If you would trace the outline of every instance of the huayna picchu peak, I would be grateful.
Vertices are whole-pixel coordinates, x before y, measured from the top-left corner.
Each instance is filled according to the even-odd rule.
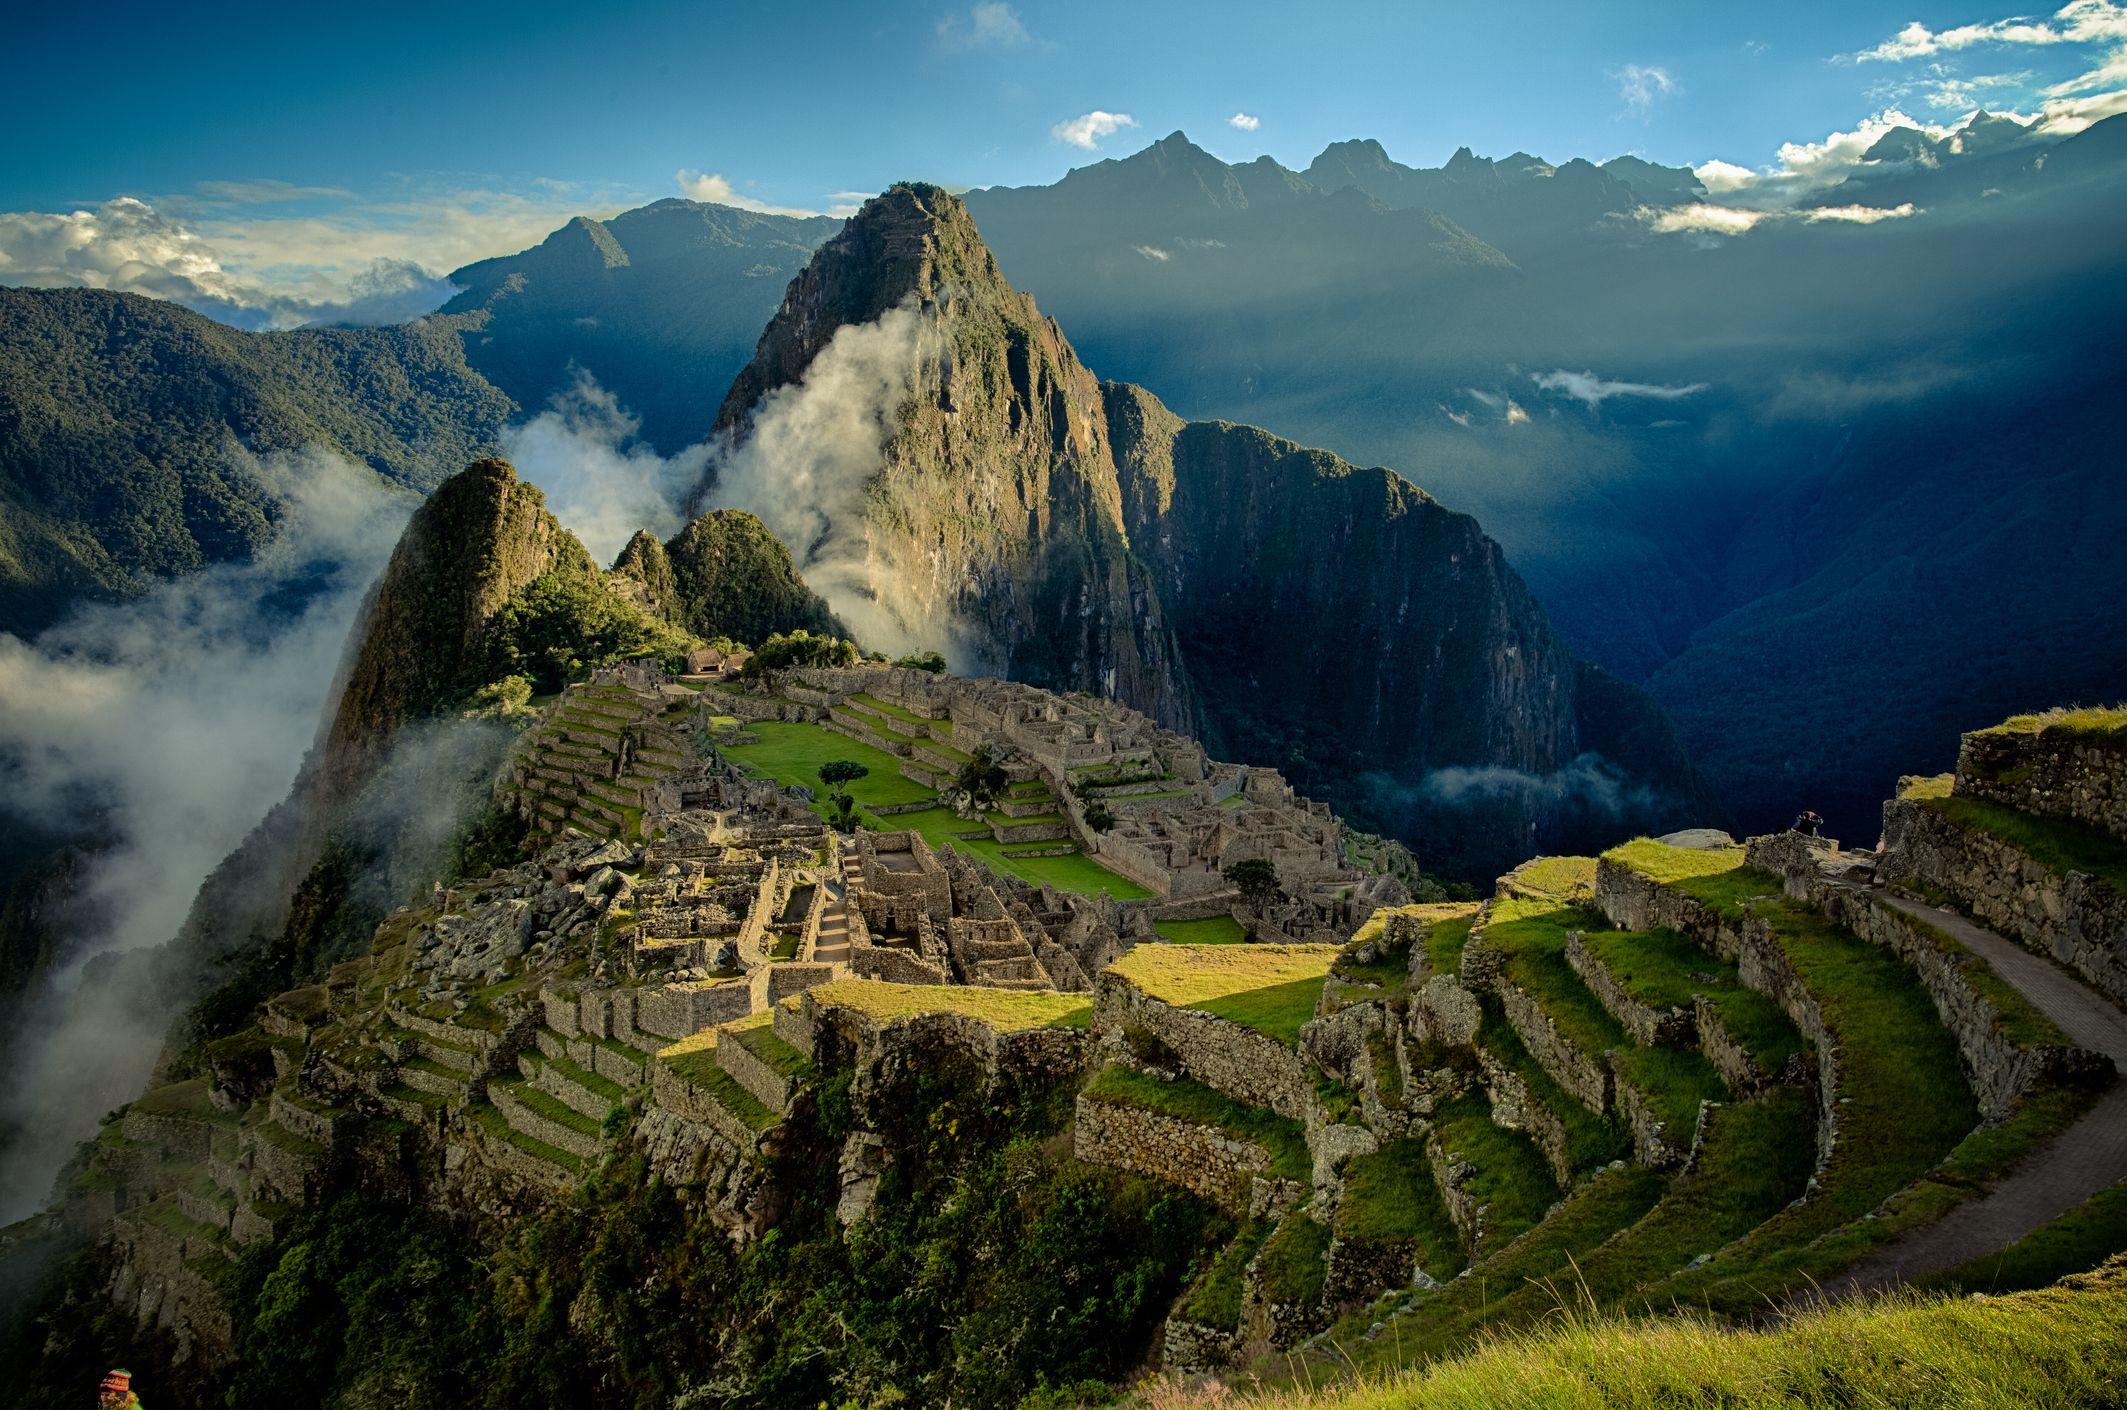
[[[857,492],[790,502],[779,476],[722,477],[702,494],[762,513],[785,537],[841,614],[873,638],[939,633],[972,670],[1115,698],[1230,755],[1277,766],[1346,813],[1410,839],[1435,865],[1486,870],[1542,843],[1571,845],[1603,828],[1659,827],[1718,815],[1655,707],[1628,684],[1588,679],[1497,547],[1477,526],[1386,469],[1362,469],[1249,427],[1181,421],[1142,388],[1098,382],[1057,326],[1003,279],[961,201],[935,187],[900,186],[867,204],[796,279],[716,419],[734,460],[811,465],[816,453],[782,414],[812,379],[839,390],[855,379],[844,353],[879,343],[880,449]]]

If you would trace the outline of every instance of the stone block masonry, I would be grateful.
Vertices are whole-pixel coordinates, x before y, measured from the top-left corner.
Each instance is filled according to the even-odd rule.
[[[1898,798],[1886,803],[1884,813],[1885,848],[1880,870],[1887,885],[1946,894],[1982,923],[2067,966],[2115,1002],[2127,1005],[2127,898],[2093,876],[2055,871],[2005,839],[1981,829],[1961,826],[1917,798]]]
[[[1980,731],[1963,736],[1956,772],[1955,793],[1997,803],[2023,812],[2079,822],[2127,840],[2127,741],[2056,728],[2026,732]]]
[[[1255,1182],[1270,1172],[1272,1153],[1261,1144],[1235,1137],[1215,1126],[1197,1124],[1164,1114],[1080,1095],[1072,1151],[1080,1161],[1132,1171],[1187,1189],[1236,1214],[1248,1214]]]
[[[1295,1120],[1306,1120],[1314,1097],[1314,1081],[1307,1063],[1298,1052],[1255,1030],[1194,1009],[1171,1006],[1146,995],[1115,975],[1103,975],[1097,985],[1093,1025],[1097,1032],[1120,1035],[1132,1026],[1148,1031],[1176,1055],[1184,1073],[1237,1100]]]

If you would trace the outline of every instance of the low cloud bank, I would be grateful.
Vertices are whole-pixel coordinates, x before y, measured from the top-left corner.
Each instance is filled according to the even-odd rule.
[[[666,458],[636,439],[640,422],[587,372],[580,372],[577,380],[536,417],[505,432],[505,452],[523,477],[541,488],[554,515],[579,538],[601,566],[610,564],[637,530],[645,530],[667,540],[684,524],[681,505],[709,462],[708,446],[697,444]]]
[[[175,937],[204,878],[288,792],[315,734],[351,624],[412,507],[366,472],[322,454],[304,454],[252,466],[282,508],[282,531],[256,562],[214,566],[157,587],[134,602],[88,605],[32,642],[0,634],[0,784],[14,820],[94,840],[94,853],[61,921],[73,940],[23,1000],[36,1023],[18,1023],[7,1060],[12,1079],[0,1097],[0,1135],[15,1137],[0,1152],[0,1223],[19,1217],[41,1202],[61,1161],[106,1110],[132,1096],[147,1076],[181,996],[143,980],[147,971],[116,962],[140,956]]]

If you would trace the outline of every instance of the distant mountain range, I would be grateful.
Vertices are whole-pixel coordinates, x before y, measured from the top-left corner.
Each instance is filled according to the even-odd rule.
[[[1220,161],[1178,134],[1045,187],[971,191],[965,203],[1007,278],[1036,297],[1090,366],[1148,389],[1182,418],[1261,424],[1360,464],[1385,464],[1494,534],[1574,651],[1655,693],[1744,822],[1760,827],[1810,803],[1862,836],[1896,769],[1948,757],[1959,720],[2127,692],[2118,553],[2118,327],[2127,311],[2127,120],[2055,140],[2014,119],[1982,114],[1949,135],[1892,130],[1842,182],[1721,214],[1695,173],[1626,156],[1599,164],[1458,153],[1440,169],[1405,167],[1368,140],[1332,144],[1304,169]],[[839,224],[668,200],[606,221],[575,220],[533,250],[466,267],[448,309],[408,328],[243,336],[147,300],[6,290],[0,323],[0,409],[0,628],[35,627],[79,593],[107,592],[255,547],[273,512],[212,468],[226,436],[260,448],[319,440],[419,488],[587,376],[612,393],[666,453],[703,438],[792,278]],[[141,348],[215,392],[144,403],[112,371]]]

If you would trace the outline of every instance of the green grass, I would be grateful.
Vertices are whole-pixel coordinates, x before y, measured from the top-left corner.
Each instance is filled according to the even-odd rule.
[[[813,1065],[802,1052],[774,1033],[771,1012],[764,1011],[725,1025],[723,1041],[735,1042],[778,1074],[788,1078],[801,1078],[810,1074]]]
[[[1586,949],[1628,996],[1654,1009],[1690,1008],[1695,995],[1737,984],[1735,967],[1713,956],[1685,936],[1673,930],[1659,929],[1645,932],[1605,931],[1586,935]]]
[[[1531,1285],[1556,1286],[1572,1281],[1576,1262],[1648,1213],[1668,1187],[1667,1177],[1634,1166],[1605,1171],[1583,1184],[1536,1227],[1511,1244],[1470,1267],[1466,1275],[1438,1289],[1413,1295],[1396,1293],[1339,1321],[1326,1338],[1353,1359],[1353,1368],[1365,1374],[1424,1360],[1473,1340],[1495,1304]],[[1386,1301],[1411,1299],[1411,1310],[1393,1318],[1393,1331],[1371,1341],[1363,1337],[1372,1320],[1387,1314]],[[1306,1378],[1321,1381],[1320,1371],[1302,1369]]]
[[[1564,951],[1568,932],[1601,929],[1606,923],[1599,913],[1538,898],[1498,900],[1491,904],[1483,933],[1484,943],[1505,953],[1504,977],[1534,997],[1564,1037],[1591,1059],[1599,1060],[1603,1052],[1631,1041],[1623,1028],[1567,963]]]
[[[758,738],[756,743],[722,746],[722,752],[748,770],[787,785],[805,786],[824,799],[826,791],[817,776],[820,765],[843,758],[864,765],[870,773],[848,785],[850,794],[860,806],[890,806],[928,801],[936,796],[935,791],[901,775],[898,757],[813,724],[781,721],[760,721],[749,727]]]
[[[1563,901],[1584,899],[1592,892],[1596,865],[1594,858],[1575,856],[1545,856],[1524,863],[1510,874],[1512,888],[1536,896]]]
[[[2127,896],[2127,846],[2104,831],[2071,821],[2026,813],[1982,799],[1954,795],[1919,800],[1927,807],[1959,827],[1985,832],[2017,848],[2050,870],[2061,873],[2080,872],[2089,875],[2114,892]]]
[[[1163,920],[1153,922],[1156,932],[1170,942],[1180,944],[1224,944],[1241,943],[1247,941],[1247,932],[1243,926],[1228,914],[1194,920]]]
[[[488,1103],[480,1102],[468,1107],[475,1119],[489,1135],[574,1174],[581,1174],[585,1165],[581,1158],[510,1126],[502,1112]]]
[[[555,1124],[567,1127],[585,1135],[596,1137],[601,1134],[601,1123],[568,1106],[550,1094],[521,1078],[496,1082],[514,1099],[534,1114]]]
[[[1102,1070],[1084,1089],[1089,1098],[1158,1113],[1192,1123],[1217,1127],[1230,1135],[1263,1146],[1270,1154],[1270,1174],[1286,1180],[1307,1181],[1313,1170],[1302,1123],[1233,1100],[1218,1091],[1186,1077],[1166,1082],[1127,1067],[1111,1066]]]
[[[1271,1227],[1266,1223],[1253,1223],[1245,1226],[1218,1254],[1190,1289],[1182,1305],[1181,1315],[1189,1320],[1225,1331],[1237,1330],[1240,1323],[1246,1266],[1260,1248]]]
[[[1334,1231],[1341,1240],[1418,1246],[1418,1264],[1434,1278],[1444,1281],[1463,1269],[1467,1258],[1428,1165],[1423,1139],[1404,1138],[1346,1163],[1343,1172],[1346,1187],[1334,1221]]]
[[[1434,921],[1425,932],[1424,949],[1428,974],[1459,976],[1465,947],[1476,916],[1471,914]]]
[[[715,1041],[701,1041],[705,1035],[694,1037],[660,1051],[656,1059],[691,1084],[707,1093],[745,1126],[756,1133],[766,1131],[776,1124],[778,1117],[741,1085],[717,1062]]]
[[[1532,1056],[1493,998],[1485,1001],[1477,1042],[1522,1080],[1531,1098],[1559,1121],[1566,1133],[1566,1163],[1573,1171],[1585,1172],[1631,1153],[1630,1136],[1617,1120],[1597,1115],[1563,1088]]]
[[[2013,716],[1996,725],[1975,732],[1983,735],[2060,733],[2093,738],[2127,740],[2127,704],[2110,707],[2061,707],[2043,712]]]
[[[1476,1167],[1468,1188],[1478,1204],[1487,1207],[1484,1252],[1499,1248],[1540,1222],[1560,1193],[1547,1163],[1526,1135],[1506,1130],[1492,1122],[1489,1102],[1480,1095],[1470,1095],[1440,1106],[1435,1115],[1435,1133],[1451,1160],[1467,1161]]]
[[[1174,1006],[1194,1008],[1263,1033],[1290,1047],[1297,1047],[1301,1027],[1315,1015],[1329,968],[1339,951],[1334,945],[1137,946],[1109,969],[1149,996]]]
[[[1748,1054],[1761,1071],[1776,1075],[1805,1046],[1800,1032],[1776,1002],[1762,992],[1739,985],[1735,988],[1714,991],[1706,997],[1731,1038]]]
[[[1924,1286],[1984,1293],[2001,1293],[2045,1286],[2067,1275],[2088,1270],[2127,1249],[2127,1180],[2101,1192],[2004,1249],[1925,1280]]]
[[[1326,1273],[1326,1258],[1332,1235],[1327,1227],[1306,1213],[1289,1214],[1267,1239],[1256,1267],[1261,1288],[1268,1299],[1278,1303],[1312,1305],[1320,1300]]]
[[[882,1024],[921,1014],[948,1013],[975,1018],[1004,1033],[1050,1027],[1085,1028],[1092,1007],[1089,995],[1036,990],[1006,990],[981,986],[900,984],[868,979],[848,979],[817,986],[807,992],[817,1004],[849,1008]]]
[[[968,839],[958,836],[972,825],[940,806],[917,812],[874,818],[878,827],[888,830],[916,830],[935,848],[950,844],[963,853],[976,858],[996,872],[1079,895],[1105,894],[1118,901],[1150,899],[1152,891],[1114,872],[1080,851],[1046,858],[1017,856],[1010,850],[1027,844],[1001,844],[985,833]]]
[[[1715,1067],[1696,1049],[1633,1046],[1615,1050],[1611,1058],[1617,1078],[1641,1092],[1655,1118],[1665,1123],[1665,1139],[1673,1148],[1688,1149],[1702,1102],[1724,1102],[1729,1095]]]
[[[1543,1325],[1486,1341],[1463,1355],[1394,1378],[1328,1389],[1308,1385],[1248,1402],[1258,1410],[1470,1410],[1474,1407],[1634,1407],[1750,1407],[1754,1410],[1848,1410],[1852,1407],[2087,1410],[2116,1405],[2127,1376],[2127,1277],[2112,1269],[2083,1288],[2033,1291],[1992,1299],[1897,1298],[1816,1306],[1756,1329],[1742,1330],[1693,1311],[1651,1319],[1591,1314],[1562,1286]],[[1180,1406],[1216,1404],[1176,1398],[1161,1403]]]
[[[850,697],[851,701],[867,709],[917,727],[919,733],[928,728],[932,722],[929,718],[917,715],[903,707],[882,700],[868,693],[858,693]]]

